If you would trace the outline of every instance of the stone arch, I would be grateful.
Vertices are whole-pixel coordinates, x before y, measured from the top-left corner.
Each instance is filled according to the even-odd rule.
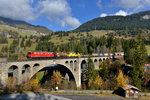
[[[86,64],[87,64],[86,60],[82,60],[81,63],[81,84],[87,80],[85,80],[86,78],[86,70],[87,72]]]
[[[18,72],[18,66],[14,65],[13,64],[10,68],[9,66],[8,73],[8,84],[14,84],[18,83],[19,78],[18,75],[19,75]]]
[[[102,63],[102,59],[99,59],[99,68],[100,68]]]
[[[75,59],[74,64],[74,71],[77,71],[77,61]]]
[[[31,68],[29,64],[25,64],[22,68],[22,82],[25,82],[29,80],[31,73]]]
[[[35,63],[33,66],[33,68],[36,68],[40,66],[40,64],[39,63]]]
[[[102,62],[102,59],[99,59],[99,62]]]
[[[112,60],[111,56],[110,58],[109,56],[109,60]]]
[[[22,74],[27,73],[25,72],[30,73],[30,65],[29,64],[25,64],[22,68]]]
[[[98,62],[96,58],[94,61],[94,65],[95,69],[96,69],[100,68],[98,66]]]
[[[68,67],[69,64],[69,61],[65,61],[65,63]]]
[[[61,63],[57,64],[58,65],[60,65],[66,68],[67,70],[68,68],[69,74],[68,72],[70,78],[71,77],[74,79],[76,87],[77,87],[78,81],[76,77],[75,76],[74,71],[67,66],[63,64],[59,64]]]
[[[87,62],[86,60],[82,60],[81,63],[81,70],[84,69],[85,66]]]
[[[71,59],[70,63],[70,67],[72,71],[74,69],[73,66],[73,61]]]
[[[76,77],[75,76],[75,75],[72,70],[70,66],[68,65],[65,64],[67,63],[57,63],[55,64],[60,65],[68,69],[72,75],[72,76],[74,79],[77,87],[77,82],[78,82]],[[47,67],[48,67],[50,66],[46,66],[42,65],[44,66],[39,66],[41,67],[37,69],[39,70],[35,70],[30,77],[30,79],[38,72],[43,69]],[[49,64],[52,65],[54,64]],[[70,62],[71,62],[71,61],[70,60]]]
[[[38,69],[41,65],[39,63],[35,63],[32,67],[31,65],[31,70],[38,70]]]

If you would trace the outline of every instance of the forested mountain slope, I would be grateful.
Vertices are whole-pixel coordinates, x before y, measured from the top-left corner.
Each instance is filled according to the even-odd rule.
[[[82,32],[94,30],[126,30],[141,29],[150,29],[150,11],[143,11],[145,12],[141,12],[126,16],[109,16],[96,18],[83,24],[73,31],[78,32]]]

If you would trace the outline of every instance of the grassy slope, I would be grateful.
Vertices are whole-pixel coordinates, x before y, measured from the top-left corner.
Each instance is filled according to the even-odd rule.
[[[146,45],[146,47],[148,55],[150,55],[150,45]]]
[[[65,43],[68,43],[70,38],[73,36],[77,38],[84,37],[82,36],[86,37],[87,35],[87,33],[85,32],[81,32],[80,34],[78,33],[70,33],[69,36],[64,36],[61,38],[57,35],[53,35],[49,41],[54,43],[56,45],[61,45]],[[88,31],[89,35],[93,35],[95,37],[99,37],[104,35],[109,31],[100,30],[102,31],[93,31],[89,32]],[[26,47],[25,51],[24,52],[25,56],[27,53],[27,52],[32,51],[34,51],[36,47],[37,44],[34,39],[32,40],[33,42],[31,47]],[[0,52],[2,48],[2,47],[6,46],[10,46],[11,42],[12,44],[13,39],[8,39],[8,44],[0,44]],[[27,33],[26,34],[22,32],[21,34],[20,31],[18,31],[21,35],[22,33],[24,37],[26,35],[28,34],[28,36],[33,35],[36,33],[31,34],[33,33]],[[13,29],[15,30],[15,28],[11,27],[10,28],[10,30],[14,30]],[[0,25],[0,28],[2,28],[3,26]],[[4,27],[5,28],[8,30],[9,28]],[[20,41],[21,43],[21,38]]]
[[[57,35],[53,35],[49,41],[54,43],[56,45],[61,45],[65,43],[68,43],[70,38],[73,36],[77,38],[84,37],[82,36],[86,37],[87,36],[87,32],[81,32],[80,34],[78,33],[70,33],[69,36],[64,36],[61,38]],[[100,31],[97,30],[93,31],[89,32],[88,31],[89,35],[93,35],[95,37],[100,37],[106,34],[108,33],[106,32],[113,32],[111,31],[100,30]],[[34,51],[37,44],[38,43],[34,42],[36,40],[32,40],[34,43],[33,42],[31,47],[27,47],[24,53],[26,54],[28,51]],[[150,45],[148,45],[146,46],[147,52],[150,56]],[[1,48],[8,45],[6,44],[0,44],[0,50],[1,52]],[[9,39],[8,42],[9,47],[11,43],[12,43],[13,39]],[[25,33],[29,35],[30,34],[31,35],[35,35],[31,33],[32,34],[29,33]],[[2,28],[1,25],[0,28]],[[21,43],[21,38],[20,41]]]
[[[34,36],[38,36],[40,35],[34,32],[29,31],[16,28],[9,26],[0,25],[0,29],[3,30],[8,30],[9,31],[10,30],[18,32],[21,36],[32,36],[30,35]]]
[[[54,44],[59,45],[69,42],[69,38],[71,38],[73,35],[74,37],[79,38],[83,36],[85,37],[87,37],[87,32],[80,32],[80,34],[79,33],[70,33],[69,36],[64,36],[61,38],[58,35],[54,35],[51,38],[50,42],[53,42]],[[95,36],[94,37],[100,37],[108,33],[107,32],[111,32],[111,31],[100,30],[98,31],[99,30],[91,31],[91,32],[88,32],[89,33],[89,35]],[[79,35],[78,34],[79,34]],[[77,35],[78,35],[78,36]]]
[[[35,51],[36,46],[37,44],[33,38],[32,41],[33,42],[31,46],[32,47],[26,47],[26,48],[23,53],[24,55],[28,54],[26,53],[30,51]],[[8,44],[0,44],[0,52],[2,48],[2,47],[7,46],[9,45],[10,47],[10,45],[13,41],[13,39],[8,39]],[[20,58],[18,59],[25,60],[26,60],[26,56],[20,56]],[[20,40],[19,43],[20,41],[19,45],[20,47],[21,40],[20,38]],[[25,41],[26,41],[26,40],[25,39]],[[24,41],[24,43],[25,43],[25,42]]]

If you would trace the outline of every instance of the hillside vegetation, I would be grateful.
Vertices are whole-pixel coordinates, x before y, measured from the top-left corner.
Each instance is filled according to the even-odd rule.
[[[35,31],[29,30],[25,30],[14,27],[7,25],[0,25],[0,36],[4,35],[2,36],[8,36],[9,37],[14,35],[23,36],[32,36],[30,35],[34,36],[38,36],[42,35],[40,34]]]
[[[143,42],[147,45],[150,45],[150,31],[147,29],[140,29],[142,28],[137,29],[129,30],[131,29],[121,30],[116,30],[112,29],[108,30],[92,30],[80,32],[72,31],[66,31],[68,32],[62,31],[58,31],[48,35],[42,35],[33,30],[27,30],[25,29],[12,26],[11,25],[15,25],[16,24],[23,27],[25,25],[30,26],[31,25],[27,23],[22,21],[15,21],[7,19],[4,20],[0,22],[4,24],[0,26],[0,50],[2,54],[4,57],[8,56],[8,52],[13,55],[19,55],[23,56],[17,59],[21,59],[26,57],[27,52],[32,51],[51,51],[56,52],[54,51],[61,52],[77,52],[85,54],[89,54],[95,52],[119,52],[123,51],[125,41],[129,40],[133,40],[137,38],[137,35],[141,34],[143,38]],[[144,16],[149,14],[149,11],[145,12],[143,12],[127,16],[128,17],[133,18],[133,20],[137,19],[138,18],[142,18],[139,16]],[[109,22],[110,19],[111,21],[111,17],[114,18],[125,18],[127,17],[119,16],[107,16],[109,17],[101,18],[97,18],[100,19],[104,19]],[[150,20],[148,19],[149,18],[141,17],[145,19],[141,19],[142,21],[145,20]],[[92,29],[93,25],[88,27],[86,28],[88,29]],[[124,24],[125,23],[120,23],[122,25],[115,26],[113,27],[119,27]],[[6,23],[10,23],[12,24],[10,25],[6,24]],[[114,23],[116,22],[118,21],[114,21]],[[132,23],[131,21],[128,23]],[[106,27],[105,25],[102,26]],[[40,26],[39,29],[41,28]]]
[[[150,29],[150,11],[146,11],[142,12],[126,16],[109,16],[96,18],[85,23],[80,26],[76,29],[73,31],[78,32],[85,32],[93,30],[128,30],[143,29]]]
[[[30,24],[24,21],[14,20],[9,18],[5,18],[0,16],[0,24],[2,25],[6,25],[20,29],[34,31],[38,33],[52,34],[53,32],[54,31],[50,30],[47,28],[46,27],[37,25],[37,26]]]

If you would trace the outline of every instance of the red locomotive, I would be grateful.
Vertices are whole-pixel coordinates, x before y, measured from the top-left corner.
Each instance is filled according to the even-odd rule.
[[[50,58],[54,57],[54,53],[52,52],[28,52],[27,57],[29,59],[43,58]]]

